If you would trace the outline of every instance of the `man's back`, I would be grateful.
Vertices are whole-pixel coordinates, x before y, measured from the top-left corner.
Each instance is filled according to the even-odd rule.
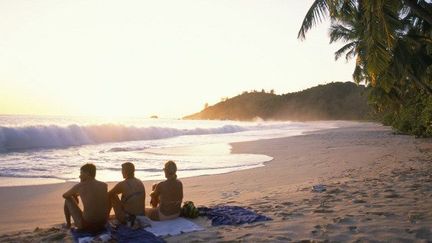
[[[99,222],[107,220],[109,207],[109,202],[107,190],[107,184],[96,180],[91,180],[89,181],[81,182],[78,187],[78,191],[83,204],[83,218],[88,222]]]

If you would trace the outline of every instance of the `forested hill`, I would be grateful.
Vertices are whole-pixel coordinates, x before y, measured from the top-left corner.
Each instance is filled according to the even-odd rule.
[[[266,120],[362,120],[367,119],[370,109],[367,104],[367,99],[366,88],[363,86],[359,86],[351,82],[335,82],[330,84],[316,86],[299,92],[280,95],[263,92],[245,92],[242,94],[208,107],[200,112],[184,117],[186,119],[251,120],[258,118]]]

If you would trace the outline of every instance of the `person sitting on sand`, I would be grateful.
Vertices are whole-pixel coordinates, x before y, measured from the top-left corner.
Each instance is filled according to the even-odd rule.
[[[165,162],[164,169],[166,180],[157,184],[153,185],[153,190],[151,194],[150,193],[151,199],[150,203],[153,208],[146,208],[145,211],[146,216],[153,220],[162,220],[173,219],[179,216],[181,211],[181,205],[183,197],[183,186],[181,182],[177,178],[176,174],[177,168],[176,164],[172,161]]]
[[[145,205],[145,189],[142,181],[134,177],[135,168],[133,163],[128,162],[122,164],[122,173],[124,180],[115,185],[114,188],[109,191],[109,195],[112,207],[113,207],[116,218],[122,223],[126,223],[128,219],[133,220],[136,216],[140,215],[144,215]],[[122,194],[121,199],[119,199],[118,194]]]
[[[71,217],[73,218],[75,226],[80,230],[91,232],[97,232],[103,230],[108,219],[109,209],[109,202],[107,188],[108,190],[107,184],[99,181],[95,179],[96,171],[95,165],[87,163],[80,168],[80,183],[76,184],[69,190],[63,194],[63,198],[65,198],[64,211],[66,222],[66,227],[71,228]],[[83,205],[83,211],[79,208],[78,203],[79,205],[78,197],[80,197]]]

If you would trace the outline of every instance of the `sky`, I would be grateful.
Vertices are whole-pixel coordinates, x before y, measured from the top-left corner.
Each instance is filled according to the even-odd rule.
[[[355,62],[342,59],[335,61],[334,53],[343,43],[329,44],[328,31],[329,22],[321,24],[309,32],[305,41],[297,40],[297,34],[304,16],[314,0],[160,0],[156,1],[140,0],[117,1],[111,0],[0,0],[0,114],[80,115],[117,116],[152,116],[179,118],[202,110],[205,104],[213,105],[225,97],[233,97],[247,91],[264,89],[279,94],[294,92],[334,81],[351,81]]]

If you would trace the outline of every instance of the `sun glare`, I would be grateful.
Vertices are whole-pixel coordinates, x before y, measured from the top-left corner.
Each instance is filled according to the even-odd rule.
[[[102,1],[66,2],[50,0],[36,2],[18,0],[0,2],[0,32],[2,36],[0,43],[0,94],[7,93],[9,97],[2,95],[0,99],[0,113],[64,115],[141,116],[155,115],[176,118],[198,112],[208,103],[212,105],[220,101],[222,97],[232,97],[251,90],[274,90],[278,94],[297,91],[330,81],[350,81],[353,65],[334,62],[333,50],[326,41],[326,27],[310,35],[307,41],[300,42],[296,35],[304,14],[312,1],[292,1],[288,4],[283,1],[246,1],[242,0],[225,2],[213,1],[172,1],[168,4],[157,1],[133,1],[121,4],[115,1]]]

